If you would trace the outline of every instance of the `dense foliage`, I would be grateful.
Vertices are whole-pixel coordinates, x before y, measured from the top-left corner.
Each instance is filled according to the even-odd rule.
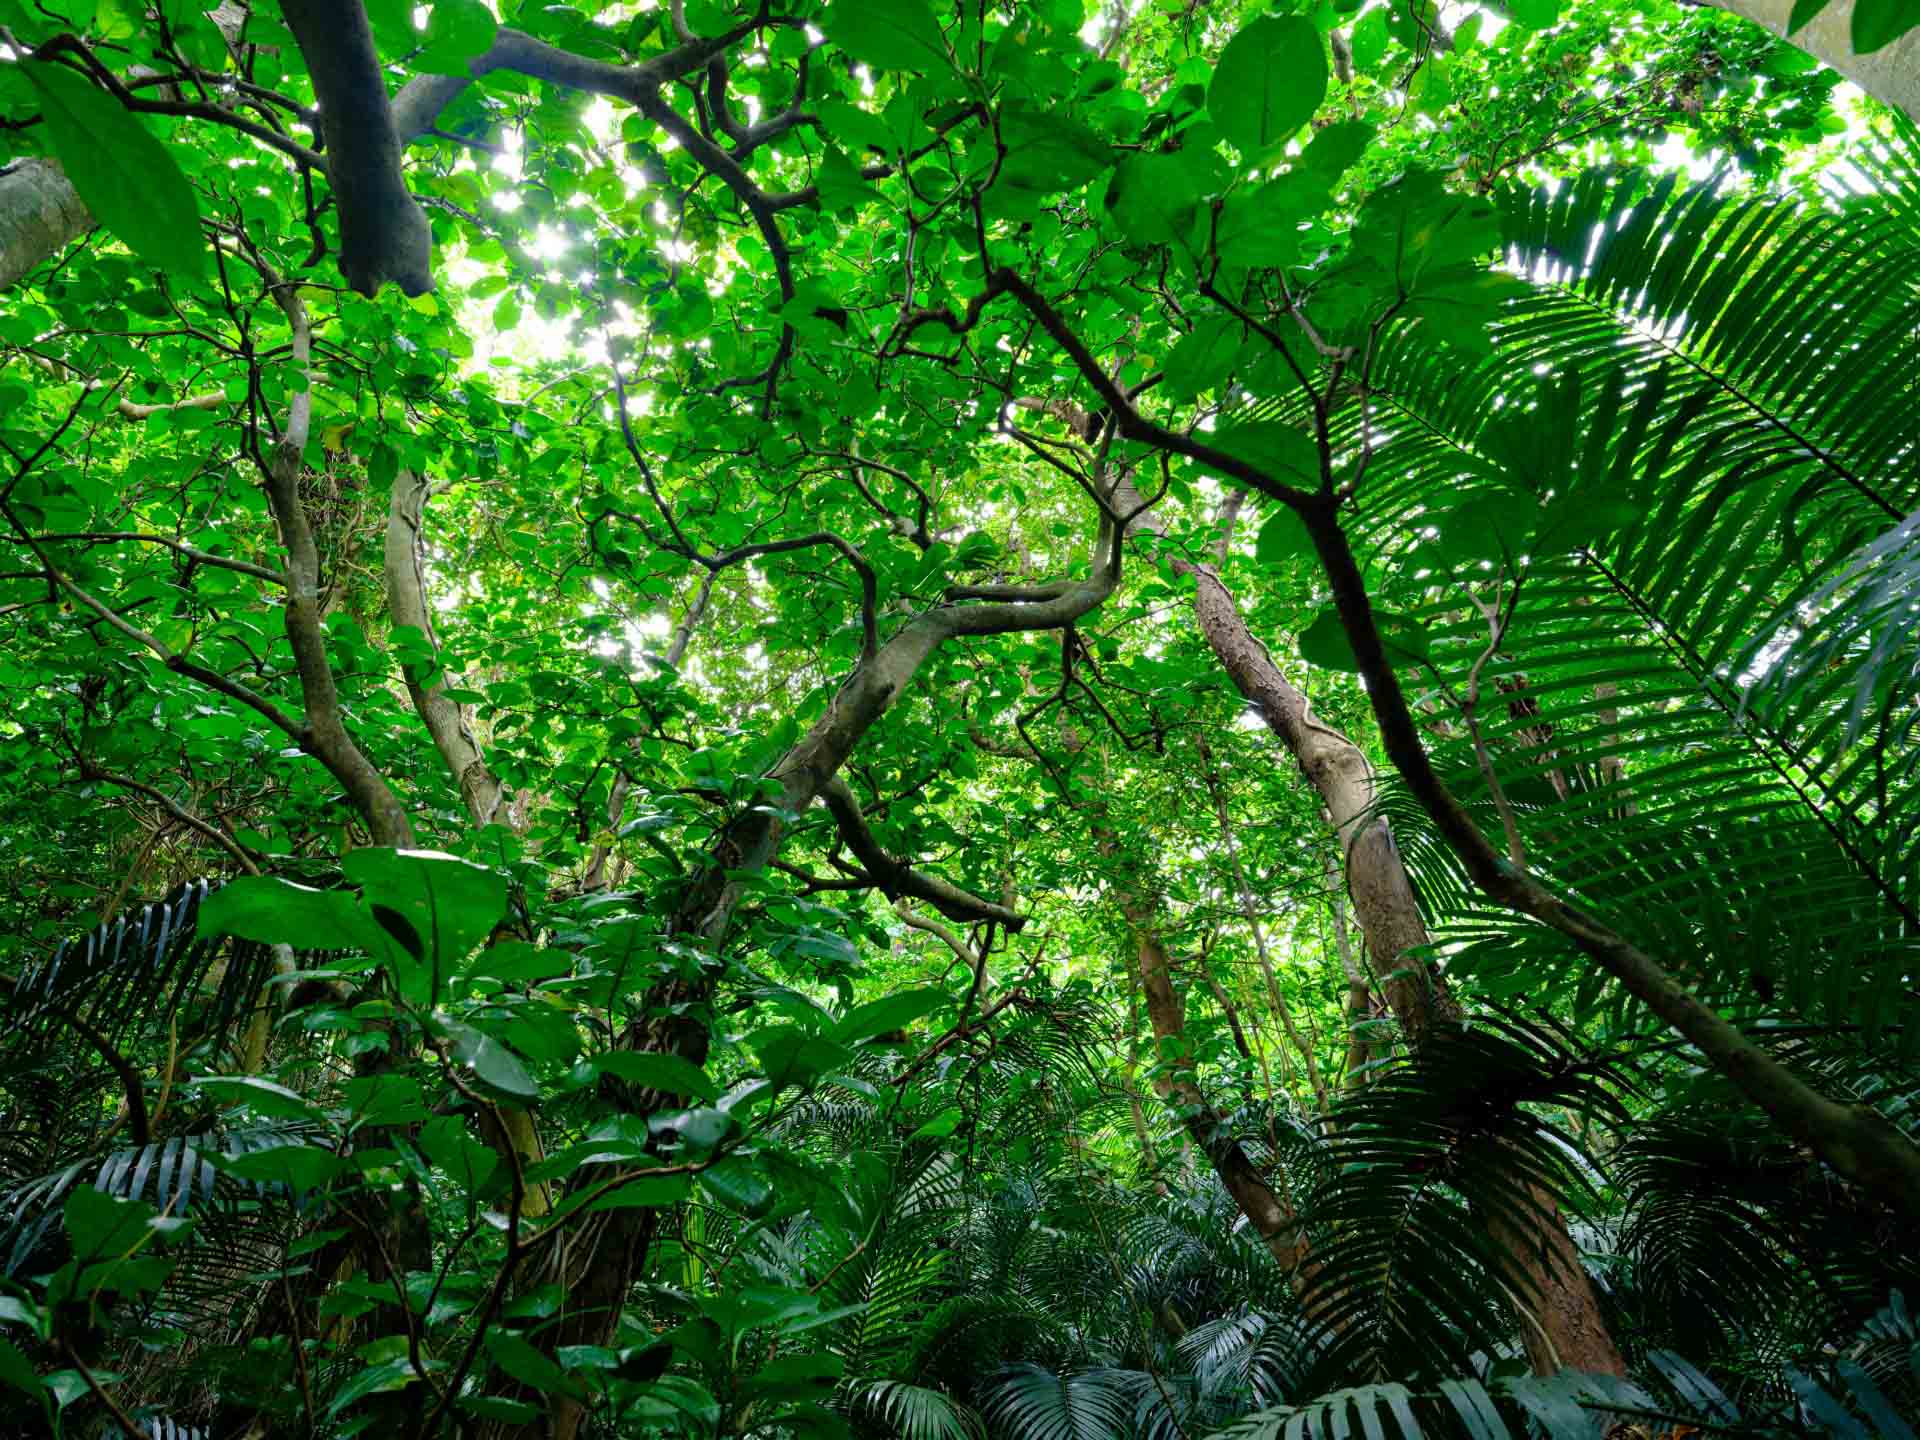
[[[1913,1438],[1920,1409],[1920,536],[1920,130],[1739,15],[1661,0],[1247,1],[645,0],[638,4],[0,0],[0,858],[0,1424],[8,1433],[179,1436],[898,1436],[900,1440],[1785,1434]],[[1908,54],[1911,5],[1855,0],[1853,57]]]

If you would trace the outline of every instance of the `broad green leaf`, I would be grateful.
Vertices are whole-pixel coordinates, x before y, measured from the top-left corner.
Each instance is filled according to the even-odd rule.
[[[1272,181],[1252,189],[1238,188],[1224,200],[1214,220],[1213,244],[1222,261],[1235,266],[1259,268],[1287,265],[1300,260],[1301,222],[1322,213],[1332,202],[1324,180],[1298,167]]]
[[[949,1003],[949,998],[943,990],[930,986],[905,991],[866,1002],[848,1013],[835,1027],[833,1038],[845,1045],[903,1028]]]
[[[1311,536],[1297,512],[1286,506],[1281,506],[1263,523],[1256,536],[1255,557],[1260,563],[1270,565],[1289,563],[1297,558],[1314,556],[1315,548]]]
[[[341,1099],[352,1126],[389,1126],[413,1123],[426,1120],[429,1114],[420,1082],[411,1076],[394,1073],[382,1073],[354,1078],[344,1083],[341,1089]]]
[[[450,1175],[459,1186],[470,1194],[479,1192],[494,1175],[500,1163],[500,1156],[491,1148],[471,1136],[464,1121],[454,1116],[443,1116],[422,1125],[416,1137],[420,1150],[436,1166]]]
[[[953,1134],[964,1119],[964,1112],[958,1106],[948,1106],[917,1128],[908,1139],[943,1139]]]
[[[433,73],[465,76],[468,72],[468,61],[484,52],[493,44],[499,24],[483,0],[435,0],[428,17],[426,34],[427,48],[413,62],[416,69]]]
[[[1337,121],[1317,131],[1296,162],[1299,168],[1327,186],[1332,186],[1366,151],[1377,133],[1375,125],[1360,121]]]
[[[1827,8],[1832,0],[1795,0],[1787,24],[1786,34],[1790,37],[1796,34]]]
[[[1357,674],[1360,668],[1337,611],[1329,605],[1298,637],[1299,654],[1308,662],[1326,668]],[[1426,660],[1430,653],[1430,639],[1423,627],[1412,618],[1376,608],[1374,617],[1386,657],[1395,667]]]
[[[1174,244],[1190,250],[1201,191],[1191,159],[1179,154],[1131,155],[1118,166],[1107,193],[1106,205],[1128,239],[1138,245]]]
[[[1511,14],[1518,23],[1530,29],[1546,29],[1558,21],[1560,10],[1560,0],[1509,0]]]
[[[1920,25],[1920,5],[1913,0],[1855,0],[1851,18],[1850,37],[1851,47],[1856,55],[1867,55],[1881,49]]]
[[[1420,559],[1447,568],[1465,562],[1514,560],[1527,553],[1528,543],[1542,516],[1536,497],[1513,489],[1477,495],[1431,521],[1439,531],[1436,539],[1422,542]]]
[[[189,1083],[188,1092],[207,1096],[219,1105],[241,1105],[261,1116],[326,1122],[325,1110],[287,1087],[254,1076],[203,1076]]]
[[[741,1395],[760,1399],[762,1403],[771,1398],[797,1398],[830,1393],[845,1371],[845,1357],[829,1352],[783,1355],[770,1360],[741,1383]]]
[[[12,1388],[21,1391],[37,1400],[42,1394],[44,1384],[25,1355],[8,1339],[0,1336],[0,1381]]]
[[[539,1099],[539,1087],[522,1061],[508,1046],[475,1027],[458,1022],[446,1022],[443,1029],[451,1040],[453,1057],[469,1067],[475,1079],[502,1098],[514,1103],[523,1104]]]
[[[1255,421],[1224,428],[1210,437],[1213,446],[1231,456],[1261,470],[1274,479],[1297,486],[1319,484],[1320,451],[1314,439],[1295,425],[1274,421]]]
[[[951,64],[941,26],[927,0],[838,0],[819,23],[828,39],[851,56],[879,68],[925,72],[947,70]]]
[[[1328,73],[1324,42],[1316,26],[1298,16],[1266,16],[1244,24],[1223,49],[1208,92],[1208,109],[1222,136],[1250,159],[1291,138],[1313,116],[1326,96]]]
[[[401,994],[416,1003],[436,1004],[442,987],[472,950],[489,935],[507,911],[506,881],[498,872],[449,855],[433,852],[371,847],[350,852],[342,866],[347,879],[362,887],[367,912],[384,941],[376,951],[388,961]]]
[[[339,1387],[328,1406],[328,1415],[335,1415],[370,1395],[388,1393],[402,1389],[419,1378],[409,1358],[384,1361],[361,1370]]]
[[[1384,56],[1390,39],[1387,7],[1383,5],[1368,10],[1353,27],[1351,45],[1354,67],[1357,74],[1369,74],[1375,70]]]
[[[773,1187],[752,1160],[735,1154],[727,1158],[702,1173],[698,1179],[701,1187],[742,1212],[755,1217],[765,1213],[773,1197]]]
[[[694,1176],[687,1174],[670,1175],[644,1175],[631,1180],[591,1203],[588,1210],[598,1211],[628,1208],[664,1208],[677,1205],[691,1194]]]
[[[157,1211],[144,1201],[116,1197],[84,1184],[73,1188],[63,1206],[64,1225],[76,1259],[83,1261],[119,1259],[151,1240]]]
[[[146,263],[189,285],[205,280],[208,270],[208,251],[201,234],[198,198],[169,150],[114,98],[65,66],[26,60],[19,67],[39,95],[51,143],[70,181],[92,215]]]
[[[1163,363],[1164,391],[1174,398],[1190,398],[1214,388],[1226,379],[1243,344],[1244,328],[1238,320],[1228,316],[1205,316],[1196,322],[1193,328],[1174,345]]]
[[[367,915],[350,892],[313,889],[274,877],[244,876],[232,880],[208,896],[199,911],[198,932],[207,937],[227,935],[263,943],[284,943],[315,950],[333,949],[360,950],[378,947],[379,941]]]
[[[696,1097],[711,1102],[718,1098],[719,1088],[702,1068],[679,1056],[645,1052],[613,1051],[588,1057],[576,1069],[590,1078],[608,1074],[629,1085],[640,1086],[667,1095]]]
[[[828,137],[851,155],[860,156],[869,148],[890,155],[897,147],[897,142],[883,117],[843,100],[823,98],[811,107],[819,118]]]
[[[1054,108],[1012,98],[1002,105],[1000,115],[1000,142],[1007,147],[996,184],[1006,184],[1042,197],[1078,188],[1114,164],[1112,148],[1091,126]]]
[[[247,1152],[240,1155],[221,1156],[209,1153],[204,1157],[215,1169],[247,1180],[284,1186],[294,1194],[303,1194],[324,1188],[347,1168],[348,1161],[333,1152],[316,1146],[286,1144]]]
[[[757,1032],[749,1037],[748,1044],[760,1058],[767,1079],[776,1087],[810,1083],[828,1072],[841,1068],[852,1060],[854,1052],[844,1044],[793,1025],[785,1025]]]

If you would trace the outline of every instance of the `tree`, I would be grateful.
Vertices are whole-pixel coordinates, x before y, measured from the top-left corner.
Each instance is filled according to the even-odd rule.
[[[27,1424],[277,1433],[1098,1435],[1347,1425],[1588,1433],[1603,1415],[1703,1413],[1899,1428],[1911,1262],[1891,1239],[1920,1212],[1912,1006],[1910,470],[1916,134],[1867,102],[1848,140],[1829,72],[1731,16],[1606,3],[1442,15],[1438,8],[712,3],[645,9],[353,4],[0,10],[0,116],[20,153],[0,176],[0,614],[14,891],[1,910],[15,1024],[1,1049],[11,1224],[5,1377]],[[1703,186],[1648,168],[1669,131],[1741,168]],[[1854,9],[1855,48],[1900,54],[1896,18]],[[1677,1297],[1722,1327],[1694,1342],[1658,1316]],[[1866,182],[1844,197],[1819,188],[1835,154]]]

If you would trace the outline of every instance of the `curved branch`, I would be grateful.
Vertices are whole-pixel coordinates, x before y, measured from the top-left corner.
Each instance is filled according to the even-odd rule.
[[[96,767],[83,758],[80,765],[82,777],[109,784],[147,796],[161,806],[171,817],[210,840],[229,854],[245,873],[256,876],[262,873],[254,860],[238,842],[211,823],[187,810],[155,786]]]
[[[73,543],[141,543],[161,546],[181,555],[194,563],[233,570],[276,585],[285,585],[285,578],[272,570],[252,563],[210,553],[164,536],[137,532],[61,532],[40,535],[36,538],[44,542]]]
[[[1015,933],[1025,926],[1027,916],[974,895],[938,877],[924,874],[885,853],[869,828],[851,789],[843,778],[835,774],[822,788],[821,796],[834,817],[840,835],[881,890],[892,900],[904,895],[925,900],[950,919],[966,922],[992,921]]]
[[[371,298],[390,279],[411,297],[433,290],[431,226],[407,188],[401,172],[401,144],[370,23],[359,0],[282,0],[281,10],[307,62],[320,112],[329,158],[328,170],[340,217],[339,271],[355,291]]]

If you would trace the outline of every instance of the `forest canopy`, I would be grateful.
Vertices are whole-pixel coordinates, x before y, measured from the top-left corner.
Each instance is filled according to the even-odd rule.
[[[1920,5],[1904,0],[814,0],[0,0],[0,1430],[18,1435],[922,1440],[1631,1440],[1716,1434],[1916,1440],[1920,1384]]]

